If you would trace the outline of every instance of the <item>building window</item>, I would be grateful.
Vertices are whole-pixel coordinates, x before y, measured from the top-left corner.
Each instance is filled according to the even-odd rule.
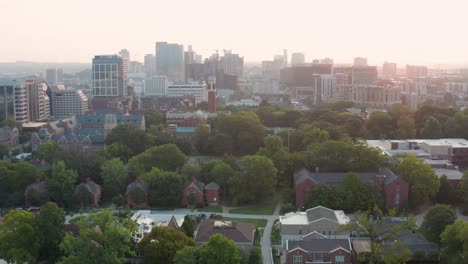
[[[293,264],[302,264],[303,262],[303,256],[299,255],[294,255],[293,258]]]
[[[335,256],[335,264],[344,264],[345,258],[344,256]]]

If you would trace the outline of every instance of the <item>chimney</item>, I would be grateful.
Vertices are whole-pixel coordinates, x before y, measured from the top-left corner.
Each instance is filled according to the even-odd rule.
[[[317,165],[315,168],[315,172],[318,176],[319,172],[319,168]]]

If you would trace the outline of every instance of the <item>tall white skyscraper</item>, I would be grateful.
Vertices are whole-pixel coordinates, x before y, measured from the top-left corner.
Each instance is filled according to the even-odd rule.
[[[45,80],[49,86],[55,86],[63,83],[63,72],[62,68],[49,68],[51,69],[46,69],[45,78]]]
[[[144,88],[144,96],[160,96],[165,95],[167,94],[168,84],[169,86],[168,81],[166,76],[152,76],[148,78],[146,78]]]
[[[221,64],[223,68],[224,73],[229,74],[234,74],[238,76],[238,78],[242,78],[243,74],[243,70],[244,58],[239,56],[239,54],[235,54],[231,52],[233,51],[228,50],[224,50],[224,55],[221,59]]]

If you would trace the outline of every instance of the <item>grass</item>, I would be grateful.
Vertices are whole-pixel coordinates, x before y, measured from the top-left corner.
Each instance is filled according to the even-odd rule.
[[[205,212],[218,213],[222,213],[223,211],[221,207],[219,206],[207,206],[209,207],[205,207],[197,210],[199,212]]]
[[[246,223],[250,223],[254,224],[254,229],[257,228],[262,228],[262,230],[258,230],[262,233],[263,233],[263,229],[266,225],[267,224],[267,220],[265,219],[260,219],[242,218],[237,218],[223,217],[222,220],[229,221],[234,221]]]
[[[276,220],[274,224],[273,225],[271,233],[271,241],[272,245],[281,245],[281,236],[279,226],[278,227],[277,222],[280,220]]]
[[[242,208],[238,208],[229,210],[229,213],[235,214],[239,214],[258,215],[271,215],[273,214],[275,209],[275,205],[273,204],[267,204],[265,205],[261,205],[249,207]]]
[[[277,250],[273,248],[270,250],[272,250],[273,260],[274,264],[280,264],[281,262],[281,256],[279,255]]]

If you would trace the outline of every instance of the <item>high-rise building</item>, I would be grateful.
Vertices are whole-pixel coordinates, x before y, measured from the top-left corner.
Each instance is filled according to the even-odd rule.
[[[378,78],[378,74],[377,67],[373,66],[353,66],[352,69],[352,84],[375,84]]]
[[[291,66],[293,67],[300,66],[304,66],[305,62],[305,57],[304,53],[292,53],[291,58]]]
[[[185,78],[185,74],[184,49],[183,45],[176,44],[164,42],[156,42],[156,72],[158,75],[167,76],[170,82],[184,82]]]
[[[63,72],[62,68],[49,68],[51,69],[46,69],[45,78],[45,80],[49,86],[55,86],[63,83]]]
[[[15,113],[15,87],[19,86],[19,83],[15,80],[8,80],[0,79],[0,122],[4,121],[5,120],[16,120]]]
[[[382,75],[384,79],[393,79],[396,77],[397,67],[396,63],[389,62],[385,62],[382,67]]]
[[[426,66],[408,65],[406,65],[406,76],[409,78],[417,78],[426,77],[428,73],[428,70]]]
[[[243,74],[243,70],[244,58],[239,56],[238,54],[231,53],[233,52],[229,50],[224,50],[224,55],[221,59],[221,63],[224,73],[228,74],[232,74],[236,75],[240,78],[242,78]]]
[[[19,84],[14,86],[15,106],[15,121],[19,123],[25,123],[29,121],[29,113],[28,108],[29,110],[28,94],[26,86],[21,84],[20,86]]]
[[[117,55],[99,55],[94,57],[92,61],[93,97],[117,97],[127,95],[126,82],[124,78],[124,59]]]
[[[156,74],[156,59],[154,55],[152,54],[146,54],[144,58],[144,63],[145,71],[147,74],[147,75],[151,76]]]
[[[167,94],[168,85],[168,81],[166,76],[153,76],[146,78],[145,82],[144,91],[144,96],[162,96]]]
[[[363,57],[355,57],[354,60],[354,66],[368,66],[367,62],[367,58]]]
[[[284,49],[283,52],[283,57],[284,61],[283,68],[286,67],[288,67],[288,53],[286,49]]]
[[[46,93],[47,89],[47,85],[44,81],[40,80],[26,80],[26,87],[29,106],[28,109],[28,121],[40,121],[47,120],[50,116],[50,102],[47,94]]]
[[[119,53],[120,56],[123,60],[123,77],[125,81],[127,81],[129,69],[130,66],[129,66],[131,58],[130,53],[127,49],[122,49]]]
[[[119,52],[119,54],[122,58],[128,60],[126,61],[130,61],[131,60],[130,56],[130,52],[126,49],[121,49]]]
[[[70,115],[83,114],[88,111],[88,100],[85,94],[81,90],[65,89],[60,89],[56,87],[51,87],[51,97],[52,115],[56,118],[62,118],[70,116]]]

